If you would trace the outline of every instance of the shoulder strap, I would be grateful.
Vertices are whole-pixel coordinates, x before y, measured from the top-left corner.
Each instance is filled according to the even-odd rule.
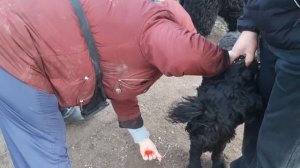
[[[97,49],[95,43],[89,24],[83,10],[79,0],[71,0],[72,5],[76,15],[80,24],[81,30],[84,37],[86,43],[88,47],[90,56],[91,56],[93,65],[95,70],[96,76],[98,82],[101,72],[100,73],[99,58],[99,54]]]
[[[93,97],[90,102],[86,105],[82,107],[82,115],[90,115],[91,113],[95,113],[99,111],[108,105],[106,101],[107,98],[105,94],[104,90],[102,86],[102,75],[100,66],[100,62],[99,57],[100,59],[100,55],[98,52],[92,33],[90,29],[90,26],[83,10],[81,5],[80,0],[70,0],[76,15],[80,24],[81,31],[86,43],[89,50],[89,54],[92,60],[92,63],[95,71],[96,79],[96,84],[95,91]]]

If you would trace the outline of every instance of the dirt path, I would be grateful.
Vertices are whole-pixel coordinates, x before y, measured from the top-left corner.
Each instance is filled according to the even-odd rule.
[[[196,87],[201,83],[201,77],[190,76],[186,76],[181,78],[169,77],[163,77],[145,94],[139,97],[142,114],[145,122],[145,126],[150,130],[152,140],[155,141],[159,150],[163,155],[169,149],[164,159],[160,163],[156,161],[148,162],[143,161],[140,156],[138,146],[133,143],[129,135],[125,129],[119,129],[116,118],[111,106],[98,114],[94,118],[87,122],[75,125],[68,125],[67,132],[70,157],[74,168],[183,168],[187,165],[189,145],[188,137],[184,129],[184,125],[180,124],[173,125],[165,120],[168,108],[175,101],[179,101],[183,95],[196,95]],[[242,127],[237,128],[237,136],[227,147],[225,151],[228,163],[240,155],[240,150],[242,134]],[[9,155],[4,144],[3,139],[0,138],[0,168],[13,168]],[[210,167],[210,154],[206,152],[203,157],[204,163],[204,167]],[[211,40],[216,41],[224,32],[215,30],[210,38]]]

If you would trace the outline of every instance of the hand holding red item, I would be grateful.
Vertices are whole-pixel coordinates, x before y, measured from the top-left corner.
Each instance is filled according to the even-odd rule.
[[[154,160],[156,159],[160,161],[162,160],[162,156],[161,155],[158,151],[154,143],[149,139],[146,139],[142,141],[139,144],[140,148],[140,152],[144,160]]]

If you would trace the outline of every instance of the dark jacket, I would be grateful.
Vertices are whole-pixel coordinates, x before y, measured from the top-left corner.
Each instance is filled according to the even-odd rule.
[[[91,30],[95,39],[97,47],[101,55],[101,64],[103,72],[103,84],[107,95],[111,100],[120,122],[120,126],[134,128],[142,126],[142,120],[136,96],[144,92],[163,74],[168,76],[199,75],[209,76],[221,72],[229,65],[228,56],[224,57],[223,51],[197,33],[188,14],[175,0],[154,1],[150,0],[82,0],[83,9],[91,26]],[[80,31],[78,22],[69,0],[1,0],[0,5],[0,66],[20,80],[36,88],[56,95],[61,106],[65,107],[79,105],[88,102],[93,94],[95,83],[95,75],[85,43]]]
[[[278,48],[287,49],[300,49],[300,7],[298,7],[300,0],[247,0],[243,15],[238,21],[238,30],[250,30],[259,32],[266,41],[271,45]]]

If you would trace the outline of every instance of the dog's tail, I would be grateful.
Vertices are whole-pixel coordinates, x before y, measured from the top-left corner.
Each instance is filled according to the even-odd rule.
[[[174,105],[169,110],[167,119],[169,122],[176,123],[185,123],[190,121],[194,118],[202,114],[202,102],[201,104],[196,96],[190,96],[188,97],[184,97],[185,100]]]

